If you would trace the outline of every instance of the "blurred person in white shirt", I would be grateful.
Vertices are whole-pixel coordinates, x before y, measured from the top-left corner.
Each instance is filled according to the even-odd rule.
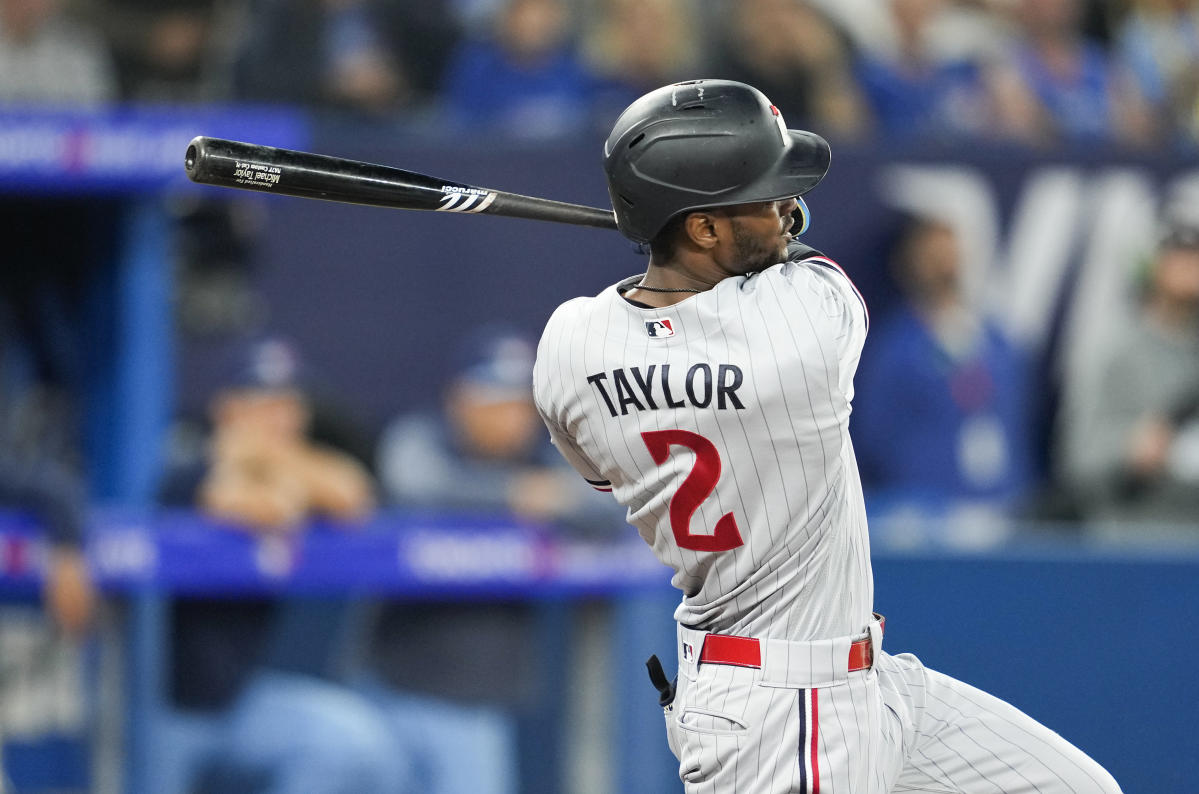
[[[113,65],[106,43],[100,35],[67,15],[57,0],[0,0],[0,104],[9,103],[99,104],[116,99],[117,86]]]

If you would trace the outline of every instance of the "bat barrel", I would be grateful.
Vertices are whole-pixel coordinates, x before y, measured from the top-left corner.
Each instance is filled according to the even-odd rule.
[[[324,155],[199,136],[189,144],[185,157],[185,170],[194,182],[302,197],[381,206],[401,206],[411,209],[436,209],[441,196],[433,187],[431,178],[384,166]]]
[[[191,140],[184,158],[185,171],[193,182],[308,198],[404,209],[492,214],[614,229],[616,225],[613,213],[607,210],[455,183],[411,171],[342,158],[201,136]]]

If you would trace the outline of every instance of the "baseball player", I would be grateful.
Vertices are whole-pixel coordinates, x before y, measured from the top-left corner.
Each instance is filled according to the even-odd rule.
[[[650,249],[648,270],[590,297],[567,301],[549,319],[538,352],[534,380],[537,405],[559,450],[595,488],[611,491],[684,594],[676,611],[679,667],[675,686],[650,665],[663,692],[668,736],[686,791],[725,794],[924,792],[1118,792],[1114,778],[1081,751],[1013,707],[979,690],[926,668],[912,655],[891,656],[882,650],[883,619],[872,612],[873,586],[864,503],[848,429],[855,371],[869,321],[862,298],[836,262],[793,239],[808,223],[802,196],[821,182],[830,164],[829,146],[819,135],[790,129],[762,92],[739,82],[704,80],[666,86],[637,99],[619,118],[605,146],[604,165],[619,229]]]

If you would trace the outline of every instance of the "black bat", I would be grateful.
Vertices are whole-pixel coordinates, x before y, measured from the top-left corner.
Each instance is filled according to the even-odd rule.
[[[189,143],[185,157],[185,170],[193,182],[308,198],[402,209],[488,214],[614,229],[616,225],[613,211],[458,183],[402,169],[343,158],[208,137],[198,136]]]

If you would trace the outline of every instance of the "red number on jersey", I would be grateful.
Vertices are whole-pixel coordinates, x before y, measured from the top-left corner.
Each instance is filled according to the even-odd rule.
[[[711,441],[691,431],[675,429],[643,432],[641,436],[652,458],[658,466],[668,461],[671,446],[683,446],[695,452],[695,461],[692,469],[670,501],[669,510],[672,531],[679,547],[690,550],[710,552],[726,551],[744,545],[733,512],[725,513],[717,522],[713,535],[693,534],[690,530],[691,519],[700,505],[714,490],[721,472],[721,461],[719,453]]]

